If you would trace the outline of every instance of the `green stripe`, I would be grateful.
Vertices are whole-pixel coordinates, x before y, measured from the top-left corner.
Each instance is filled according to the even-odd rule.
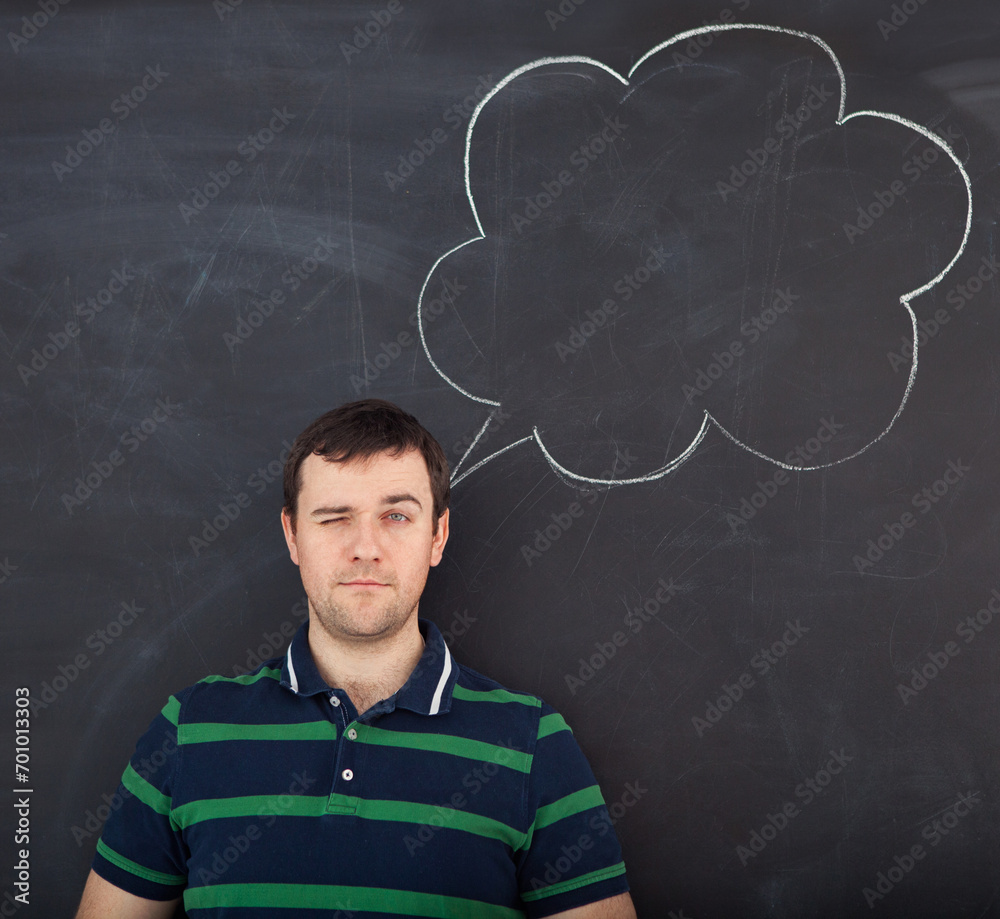
[[[219,884],[190,888],[184,894],[185,910],[233,907],[320,909],[338,909],[347,912],[379,912],[435,919],[465,919],[471,915],[479,919],[523,919],[525,914],[519,910],[471,899],[393,889],[324,885],[247,883],[243,884]]]
[[[203,799],[186,803],[174,809],[172,817],[182,829],[207,820],[240,817],[284,816],[309,817],[322,816],[326,811],[328,796],[285,795],[261,795]]]
[[[594,883],[618,876],[625,872],[624,862],[620,862],[611,868],[599,869],[569,880],[540,889],[529,891],[522,891],[521,896],[522,900],[530,902],[576,889]]]
[[[519,848],[525,838],[524,834],[512,827],[499,821],[482,815],[451,807],[393,800],[361,799],[357,803],[357,816],[366,819],[411,823],[459,830],[502,842],[515,850]]]
[[[605,805],[599,786],[595,784],[565,796],[552,803],[538,808],[533,826],[535,830],[539,830],[567,817],[574,815],[595,807],[601,807]]]
[[[253,741],[291,741],[336,740],[337,730],[334,724],[326,720],[319,721],[284,724],[253,724],[211,723],[205,722],[181,724],[178,729],[178,743],[183,744],[248,740]]]
[[[281,817],[321,817],[330,811],[329,805],[349,805],[349,811],[366,820],[381,820],[422,825],[443,826],[498,840],[516,850],[522,843],[525,835],[514,828],[491,818],[448,807],[402,801],[357,798],[334,794],[328,797],[324,795],[251,795],[231,798],[206,798],[199,801],[191,801],[174,809],[173,818],[183,830],[205,820],[218,820],[234,817],[258,817],[274,815]]]
[[[124,772],[122,778],[122,784],[137,798],[159,814],[168,815],[171,810],[171,798],[165,795],[135,771],[129,763]]]
[[[96,850],[107,860],[118,867],[140,877],[159,883],[169,885],[183,885],[187,882],[187,878],[181,875],[167,874],[150,869],[128,859],[111,849],[103,840],[99,839]]]
[[[540,707],[541,703],[539,699],[530,695],[514,693],[504,689],[497,689],[485,691],[472,690],[456,684],[453,690],[453,697],[467,701],[481,701],[499,703],[516,702],[531,707]]]
[[[265,668],[255,674],[246,674],[233,677],[227,677],[220,675],[209,675],[198,682],[202,683],[225,682],[231,682],[245,685],[249,685],[254,683],[261,679],[268,678],[280,682],[281,678],[281,669]]]
[[[180,702],[172,695],[161,711],[164,717],[172,724],[176,727],[177,726],[180,713]]]
[[[211,819],[244,818],[267,816],[319,817],[331,811],[328,804],[341,805],[349,803],[349,811],[364,819],[449,827],[503,842],[516,850],[524,843],[525,835],[514,828],[494,819],[454,808],[392,800],[369,800],[335,794],[330,796],[280,795],[265,795],[207,799],[187,803],[174,809],[172,816],[180,828],[185,829],[197,823]]]
[[[528,830],[520,847],[525,850],[531,846],[535,832],[553,824],[562,819],[595,807],[604,806],[605,802],[598,786],[596,784],[565,796],[550,804],[539,807],[536,811],[535,818]]]
[[[552,734],[563,731],[569,731],[572,735],[572,730],[559,713],[552,713],[541,718],[539,724],[537,739],[540,740]]]
[[[358,724],[356,728],[358,733],[357,741],[376,745],[406,748],[453,755],[483,762],[490,762],[530,774],[532,755],[489,743],[450,735],[413,732],[392,731],[371,726]]]

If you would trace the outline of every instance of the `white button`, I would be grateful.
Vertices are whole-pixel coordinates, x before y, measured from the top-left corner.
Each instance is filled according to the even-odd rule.
[[[353,771],[350,769],[345,769],[342,773],[342,778],[346,781],[351,781],[353,777]]]
[[[348,729],[347,736],[352,740],[357,739],[357,732],[354,728]]]
[[[331,695],[330,700],[330,704],[335,707],[337,707],[341,704],[339,698],[334,695]]]

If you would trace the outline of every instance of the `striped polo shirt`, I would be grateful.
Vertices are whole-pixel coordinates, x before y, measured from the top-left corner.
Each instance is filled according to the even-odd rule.
[[[321,678],[309,651],[306,622],[294,637],[285,656],[267,661],[254,673],[234,678],[211,676],[171,697],[138,745],[118,789],[124,803],[107,821],[95,855],[94,870],[110,883],[141,897],[164,900],[181,897],[191,917],[451,917],[543,917],[628,891],[620,848],[595,777],[562,717],[539,698],[510,690],[455,661],[435,624],[419,620],[426,647],[417,666],[401,690],[359,716],[346,692],[330,688]]]

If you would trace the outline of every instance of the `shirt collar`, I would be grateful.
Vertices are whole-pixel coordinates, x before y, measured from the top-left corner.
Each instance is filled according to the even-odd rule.
[[[453,689],[457,679],[457,666],[437,626],[429,620],[419,619],[418,624],[425,643],[421,658],[404,685],[388,700],[376,706],[386,712],[398,707],[420,714],[433,715],[450,711]],[[329,693],[331,688],[319,674],[308,645],[308,621],[302,624],[290,643],[283,660],[281,684],[301,696],[311,696],[320,693]]]

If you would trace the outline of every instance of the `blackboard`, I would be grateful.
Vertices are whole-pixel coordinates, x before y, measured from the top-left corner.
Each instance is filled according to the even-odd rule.
[[[37,0],[3,7],[0,220],[4,542],[1,548],[8,782],[0,872],[3,915],[70,915],[132,745],[169,694],[209,673],[236,674],[281,651],[306,610],[279,528],[281,462],[294,435],[326,408],[369,394],[400,402],[440,438],[454,469],[452,539],[420,607],[445,630],[457,658],[511,686],[537,693],[564,713],[595,768],[620,837],[639,916],[993,916],[997,905],[1000,604],[998,486],[996,167],[1000,154],[999,12],[988,0],[645,2],[290,2],[183,0],[164,4]],[[18,688],[28,689],[28,733],[17,734]],[[29,904],[16,902],[20,870],[30,872]]]

